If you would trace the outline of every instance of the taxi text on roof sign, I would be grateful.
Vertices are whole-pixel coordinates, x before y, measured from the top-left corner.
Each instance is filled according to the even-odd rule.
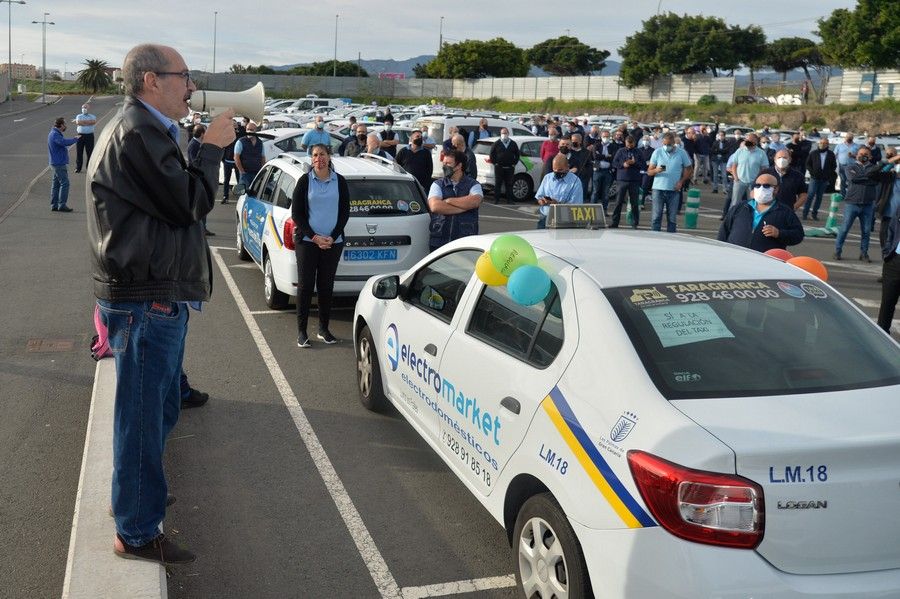
[[[549,210],[545,226],[549,229],[578,228],[599,229],[606,227],[605,215],[599,204],[553,204],[548,206]]]

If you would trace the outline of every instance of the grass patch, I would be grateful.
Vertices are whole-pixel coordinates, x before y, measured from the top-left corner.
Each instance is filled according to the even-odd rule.
[[[86,90],[76,81],[68,81],[52,80],[48,79],[46,82],[46,93],[49,95],[88,95],[92,93],[90,90]],[[13,90],[17,84],[25,84],[27,93],[41,94],[41,79],[21,79],[14,82]],[[96,95],[116,94],[121,93],[118,85],[113,85],[106,89],[98,91]]]

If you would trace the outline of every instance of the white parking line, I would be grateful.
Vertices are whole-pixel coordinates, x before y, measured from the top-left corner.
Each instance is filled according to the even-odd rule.
[[[213,256],[265,363],[287,409],[291,416],[305,446],[344,522],[382,598],[403,599],[401,591],[348,493],[307,418],[299,402],[240,292],[227,266],[215,248]]]
[[[251,311],[248,313],[255,316],[258,315],[274,315],[287,313],[283,310],[257,310],[255,311]]]
[[[872,300],[861,298],[854,297],[851,299],[861,307],[866,308],[880,308],[880,301]]]
[[[415,587],[406,587],[402,589],[402,599],[420,599],[489,590],[513,587],[517,584],[513,575],[466,580]]]

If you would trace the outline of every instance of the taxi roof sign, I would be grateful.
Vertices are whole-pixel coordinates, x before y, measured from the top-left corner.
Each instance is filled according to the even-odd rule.
[[[570,229],[575,228],[598,229],[606,228],[606,220],[601,204],[552,204],[548,206],[549,210],[546,221],[546,229]]]

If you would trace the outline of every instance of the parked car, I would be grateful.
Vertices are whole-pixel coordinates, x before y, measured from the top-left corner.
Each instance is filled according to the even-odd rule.
[[[543,166],[540,156],[540,147],[548,138],[532,135],[509,136],[511,140],[516,142],[520,150],[520,162],[516,165],[512,188],[512,195],[515,202],[523,202],[532,198],[535,191],[540,184]],[[484,188],[491,191],[495,187],[494,166],[490,161],[489,157],[492,146],[500,137],[491,137],[477,141],[473,151],[475,155],[478,172],[477,178]]]

